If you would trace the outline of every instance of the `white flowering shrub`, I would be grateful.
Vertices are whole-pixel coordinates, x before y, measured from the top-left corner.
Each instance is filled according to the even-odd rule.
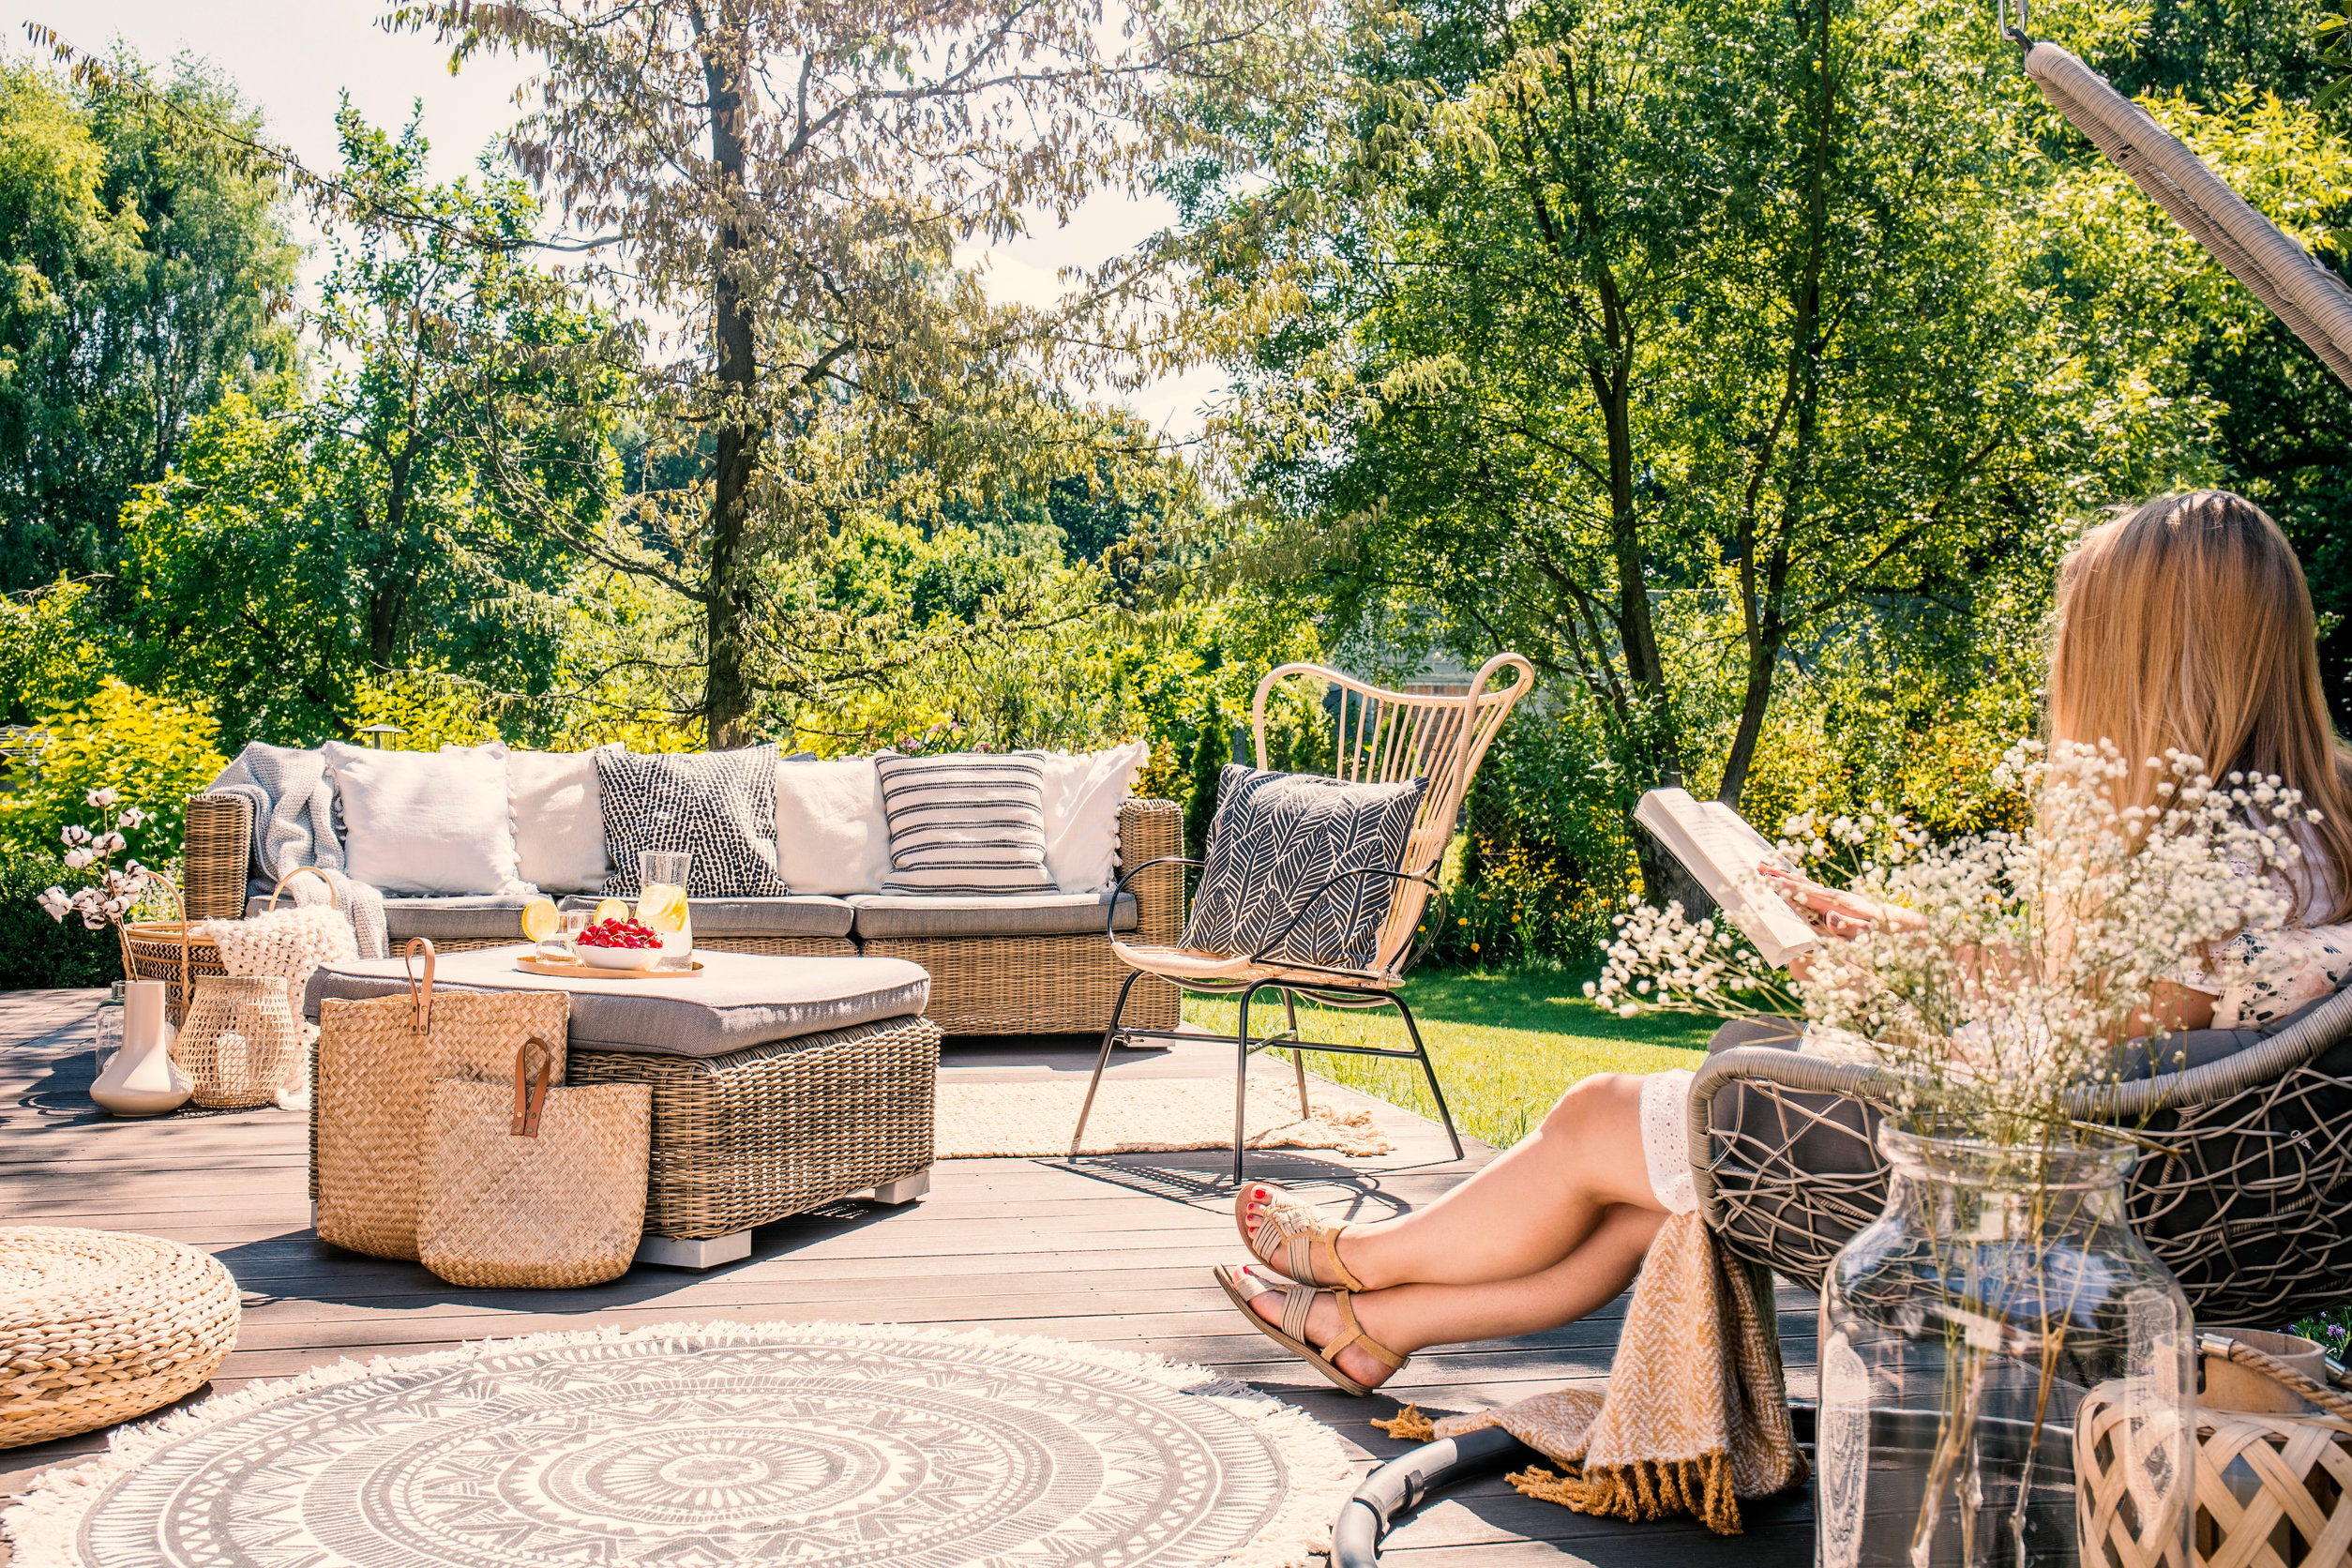
[[[113,858],[127,851],[126,832],[137,830],[148,815],[137,807],[118,806],[119,792],[111,787],[87,791],[85,804],[99,814],[97,828],[69,823],[61,830],[64,867],[80,878],[81,884],[69,893],[56,884],[46,888],[36,900],[55,922],[77,914],[85,927],[97,931],[130,919],[143,895],[154,885],[155,874],[134,858],[116,865]]]
[[[1801,871],[1844,861],[1843,885],[1861,915],[1845,940],[1825,940],[1791,975],[1770,969],[1732,928],[1667,909],[1630,908],[1589,995],[1625,1015],[1649,1007],[1731,1016],[1795,1016],[1896,1076],[1898,1114],[1913,1126],[1961,1122],[1976,1137],[2005,1144],[2042,1140],[2067,1121],[2070,1092],[2118,1078],[2131,1040],[2160,1042],[2165,1031],[2146,1014],[2152,987],[2195,969],[2238,933],[2280,926],[2295,902],[2285,873],[2301,852],[2291,824],[2313,814],[2274,776],[2208,777],[2198,758],[2172,752],[2146,763],[2160,776],[2153,807],[2117,804],[2132,767],[2113,745],[2027,744],[2010,749],[1996,781],[2019,786],[2036,805],[2031,826],[1937,844],[1896,815],[1789,822],[1778,850],[1784,870]],[[1776,897],[1760,876],[1751,897]]]

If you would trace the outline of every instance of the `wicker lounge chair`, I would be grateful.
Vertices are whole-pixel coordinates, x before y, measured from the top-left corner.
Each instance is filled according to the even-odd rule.
[[[1321,666],[1290,663],[1273,670],[1258,684],[1252,713],[1257,766],[1267,767],[1265,713],[1268,695],[1287,678],[1325,682],[1336,695],[1334,776],[1351,782],[1382,783],[1423,777],[1430,781],[1399,866],[1378,872],[1349,873],[1316,892],[1315,897],[1356,878],[1377,875],[1393,882],[1395,891],[1370,969],[1346,972],[1267,957],[1283,937],[1255,955],[1229,955],[1184,948],[1176,938],[1153,942],[1141,932],[1110,932],[1112,951],[1130,970],[1114,1003],[1071,1147],[1076,1156],[1110,1050],[1123,1040],[1185,1037],[1169,1029],[1132,1026],[1126,1018],[1130,995],[1147,975],[1194,993],[1239,997],[1237,1035],[1222,1037],[1237,1047],[1234,1179],[1244,1180],[1247,1064],[1251,1053],[1272,1048],[1292,1050],[1302,1115],[1310,1114],[1304,1065],[1304,1050],[1410,1059],[1420,1063],[1458,1160],[1463,1150],[1411,1012],[1398,993],[1405,973],[1424,947],[1425,912],[1439,885],[1435,878],[1480,761],[1513,706],[1533,687],[1533,667],[1521,656],[1506,653],[1488,660],[1460,695],[1425,696],[1383,690]],[[1349,1010],[1394,1006],[1403,1020],[1412,1047],[1399,1049],[1303,1041],[1295,1003],[1301,998]],[[1283,1030],[1253,1038],[1250,1029],[1252,998],[1268,988],[1281,994],[1285,1018]],[[1199,867],[1202,863],[1170,854],[1132,867],[1119,885],[1177,867]],[[1510,671],[1510,686],[1489,689],[1496,675]]]
[[[2132,1128],[2156,1151],[2141,1157],[2126,1186],[2133,1228],[2180,1280],[2199,1320],[2272,1326],[2344,1303],[2352,1275],[2352,988],[2308,1007],[2260,1041],[2216,1060],[2082,1096],[2080,1116]],[[1874,1138],[1889,1095],[1875,1071],[1762,1046],[1718,1050],[1696,1073],[1689,1102],[1695,1184],[1709,1225],[1733,1252],[1817,1290],[1837,1248],[1883,1209],[1887,1173]]]

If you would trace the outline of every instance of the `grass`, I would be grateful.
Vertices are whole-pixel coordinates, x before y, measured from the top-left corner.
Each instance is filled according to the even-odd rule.
[[[1433,971],[1416,974],[1404,988],[1460,1130],[1503,1148],[1527,1136],[1561,1093],[1580,1078],[1601,1072],[1642,1073],[1696,1064],[1715,1026],[1712,1020],[1655,1013],[1622,1020],[1587,1002],[1581,993],[1584,972],[1533,969],[1496,972]],[[1417,1063],[1310,1052],[1308,1065],[1326,1078],[1434,1118],[1435,1110]],[[1410,1043],[1395,1011],[1350,1012],[1301,1005],[1300,1027],[1306,1039],[1401,1048]],[[1239,1003],[1229,999],[1187,997],[1185,1020],[1220,1033],[1233,1032]],[[1283,1026],[1279,998],[1269,991],[1252,1004],[1252,1035]]]

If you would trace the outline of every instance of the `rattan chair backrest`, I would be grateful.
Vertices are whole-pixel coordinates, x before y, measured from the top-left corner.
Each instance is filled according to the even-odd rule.
[[[1380,688],[1327,667],[1297,662],[1277,667],[1261,679],[1252,701],[1252,721],[1257,766],[1268,767],[1266,716],[1269,696],[1286,680],[1319,680],[1331,689],[1325,705],[1334,709],[1333,776],[1350,782],[1393,783],[1425,777],[1429,783],[1396,871],[1434,879],[1457,825],[1460,811],[1482,759],[1514,706],[1533,688],[1534,674],[1530,661],[1514,652],[1490,657],[1459,692],[1409,693]],[[1395,972],[1407,961],[1431,890],[1425,882],[1399,882],[1377,949],[1375,970]],[[1508,671],[1510,685],[1495,686],[1497,675]]]

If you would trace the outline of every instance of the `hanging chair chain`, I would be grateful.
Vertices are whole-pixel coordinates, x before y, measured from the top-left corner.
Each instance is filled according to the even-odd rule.
[[[2005,37],[2021,47],[2028,46],[2031,42],[2029,27],[2029,0],[1995,0],[1997,23]],[[2009,19],[2009,12],[2013,7],[2014,14],[2013,25]]]

